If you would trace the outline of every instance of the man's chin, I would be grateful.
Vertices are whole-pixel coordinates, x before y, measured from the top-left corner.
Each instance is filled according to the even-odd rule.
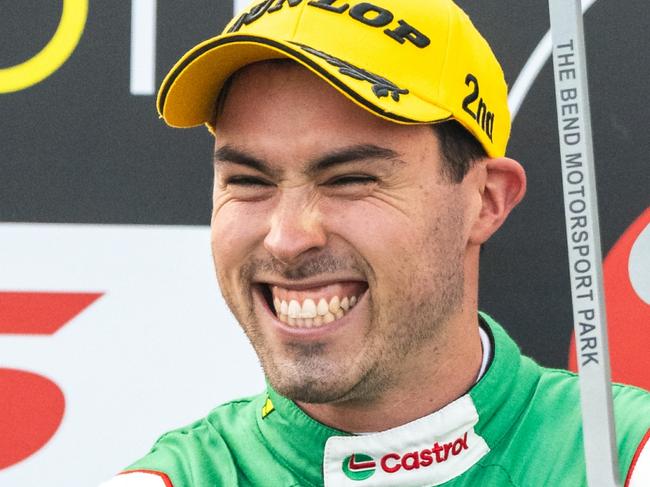
[[[288,367],[284,365],[281,369],[266,370],[268,380],[275,391],[293,401],[316,404],[321,404],[337,402],[345,398],[353,387],[349,385],[339,369],[334,371],[334,367],[328,367],[321,364],[318,369],[314,369],[315,364],[311,364],[311,368],[307,368],[297,364]]]
[[[277,385],[271,384],[276,391],[283,396],[296,402],[315,404],[324,404],[338,402],[347,395],[348,391],[343,389],[340,384],[323,384],[322,382],[310,381],[305,381],[301,383],[288,383],[290,384],[280,383]]]

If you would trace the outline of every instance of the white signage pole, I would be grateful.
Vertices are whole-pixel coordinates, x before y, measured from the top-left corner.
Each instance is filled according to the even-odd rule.
[[[157,27],[156,18],[157,0],[132,0],[131,13],[131,24],[130,91],[132,95],[153,95],[155,91],[156,51],[156,33]]]
[[[250,0],[233,0],[233,10],[234,14],[238,14],[237,13],[242,11],[250,2]]]
[[[588,486],[593,487],[611,487],[620,485],[616,441],[612,410],[611,376],[610,371],[603,283],[602,262],[594,161],[581,0],[549,0],[557,106],[562,167],[565,212],[576,348],[580,375],[581,403]]]

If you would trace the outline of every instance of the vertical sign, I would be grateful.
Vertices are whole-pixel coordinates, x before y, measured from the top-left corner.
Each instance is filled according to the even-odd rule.
[[[588,88],[581,0],[549,0],[552,37],[557,109],[562,167],[566,227],[576,345],[579,366],[583,430],[588,482],[590,487],[603,486],[611,487],[618,484],[618,467],[612,408],[612,399],[603,284],[602,262]]]

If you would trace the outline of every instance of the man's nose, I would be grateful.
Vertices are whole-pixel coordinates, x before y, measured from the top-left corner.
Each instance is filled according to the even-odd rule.
[[[269,230],[264,240],[265,249],[279,260],[286,263],[291,263],[310,250],[323,248],[326,244],[327,236],[322,224],[322,217],[315,204],[308,196],[297,190],[293,190],[283,194],[271,217]]]

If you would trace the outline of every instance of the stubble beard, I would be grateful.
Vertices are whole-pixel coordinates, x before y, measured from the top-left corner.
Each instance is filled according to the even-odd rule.
[[[274,350],[262,331],[254,310],[250,276],[260,267],[278,269],[277,262],[257,261],[247,264],[241,272],[239,291],[229,293],[219,278],[224,299],[239,322],[256,352],[268,381],[277,392],[295,401],[317,404],[357,401],[372,401],[400,382],[401,375],[406,372],[399,365],[405,363],[409,357],[434,341],[451,314],[457,310],[463,299],[464,279],[462,262],[463,256],[461,246],[452,246],[453,252],[435,256],[436,267],[431,267],[420,282],[414,282],[411,276],[406,276],[410,287],[394,290],[390,299],[373,299],[373,286],[369,281],[368,298],[371,321],[359,355],[333,361],[327,343],[284,343],[282,351]],[[330,256],[325,256],[306,263],[299,271],[282,272],[289,277],[307,277],[310,273],[317,274],[327,270],[340,269],[349,264]],[[236,295],[247,296],[247,300],[237,299]],[[391,302],[400,306],[390,306]]]
[[[464,276],[461,264],[463,255],[459,254],[454,258],[450,257],[447,265],[432,272],[426,282],[414,282],[411,288],[402,290],[394,296],[393,302],[401,303],[401,306],[377,306],[376,318],[371,325],[371,330],[385,330],[375,334],[374,344],[366,348],[359,361],[361,374],[360,379],[339,398],[340,401],[361,401],[370,402],[378,399],[392,389],[398,388],[405,374],[419,373],[404,366],[418,361],[412,359],[426,349],[426,353],[433,353],[426,360],[435,364],[441,351],[436,344],[441,342],[445,325],[450,315],[456,312],[462,302],[464,285]],[[419,286],[431,291],[427,293],[418,293],[415,289]]]

